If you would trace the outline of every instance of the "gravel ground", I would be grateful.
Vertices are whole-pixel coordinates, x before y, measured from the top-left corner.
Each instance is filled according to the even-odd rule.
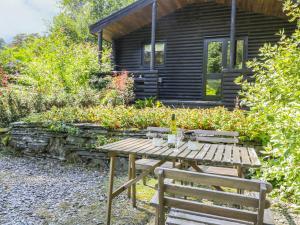
[[[73,165],[65,165],[57,161],[48,159],[18,158],[14,157],[0,156],[0,225],[15,225],[66,224],[74,225],[76,224],[85,225],[104,224],[105,219],[107,176],[108,173]],[[149,213],[143,202],[138,202],[138,209],[134,209],[130,204],[126,196],[122,195],[114,200],[112,224],[146,224],[149,218]],[[127,178],[123,175],[118,175],[115,183],[120,183]]]
[[[64,164],[55,160],[31,158],[22,158],[0,155],[0,225],[41,225],[39,224],[91,225],[104,224],[105,220],[107,176],[107,172],[100,172],[93,168],[88,168],[81,166]],[[137,224],[153,224],[153,210],[145,203],[153,193],[145,187],[138,185],[138,209],[133,209],[128,199],[123,195],[114,200],[112,224],[122,224],[126,225]],[[294,214],[287,209],[287,207],[273,209],[276,225],[300,225],[300,215]],[[117,175],[116,183],[119,184],[125,181],[126,175]]]

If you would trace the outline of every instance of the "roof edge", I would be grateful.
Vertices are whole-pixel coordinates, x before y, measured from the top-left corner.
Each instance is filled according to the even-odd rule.
[[[118,20],[124,16],[125,16],[138,10],[145,7],[150,4],[154,2],[156,0],[139,0],[135,2],[122,9],[119,10],[107,17],[89,26],[90,33],[95,34],[99,32],[99,31],[107,26],[112,23]]]

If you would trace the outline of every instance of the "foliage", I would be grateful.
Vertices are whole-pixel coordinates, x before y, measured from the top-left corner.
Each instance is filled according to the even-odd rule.
[[[109,136],[105,135],[98,135],[97,137],[96,146],[94,147],[97,147],[112,143],[120,140],[120,137]]]
[[[277,188],[275,192],[283,199],[300,204],[300,106],[300,14],[299,5],[288,0],[285,4],[285,9],[292,18],[292,21],[298,21],[298,27],[290,38],[282,32],[280,34],[280,41],[275,45],[266,44],[260,51],[260,58],[249,62],[248,66],[254,71],[255,83],[242,82],[243,90],[242,94],[244,103],[250,107],[250,118],[253,118],[253,122],[250,126],[254,129],[259,126],[267,136],[265,151],[265,156],[268,160],[265,163],[264,167],[259,175],[271,182]]]
[[[97,49],[89,44],[80,44],[71,42],[68,37],[61,33],[56,33],[46,37],[36,38],[25,41],[21,47],[19,46],[8,48],[3,51],[0,56],[0,62],[5,68],[12,63],[16,65],[17,69],[22,75],[18,80],[20,84],[34,87],[42,93],[53,92],[63,90],[67,92],[77,92],[79,87],[87,87],[91,75],[99,71],[99,67],[97,63]]]
[[[135,0],[117,0],[119,1],[111,0],[60,0],[61,13],[56,16],[51,27],[51,32],[55,32],[63,29],[68,36],[75,42],[83,42],[88,41],[96,43],[96,38],[90,34],[89,30],[89,26],[94,23],[103,18],[109,15],[113,12],[126,6]]]
[[[103,94],[102,104],[106,105],[110,105],[114,106],[119,105],[128,105],[134,98],[134,92],[133,90],[134,82],[133,78],[129,76],[128,72],[124,71],[120,74],[116,74],[115,73],[111,80],[112,81],[108,84],[107,88],[104,89]]]
[[[3,49],[6,44],[4,39],[2,38],[0,38],[0,51]]]
[[[107,88],[108,86],[112,81],[112,77],[110,76],[103,76],[99,77],[97,76],[93,76],[90,80],[90,84],[94,89],[101,90]]]
[[[220,42],[210,42],[208,46],[208,56],[207,69],[207,73],[220,73],[222,70],[222,43]]]
[[[64,123],[58,122],[54,122],[56,123],[51,123],[48,128],[50,130],[48,131],[57,132],[62,132],[74,135],[78,133],[79,131],[80,130],[76,127],[72,125],[69,125]]]
[[[40,36],[37,34],[19,34],[14,37],[12,43],[4,47],[0,52],[0,78],[1,82],[0,91],[0,123],[4,125],[17,120],[31,113],[36,113],[48,110],[53,107],[61,108],[70,106],[87,107],[99,105],[101,96],[94,88],[93,83],[91,86],[91,78],[95,77],[100,71],[107,71],[111,69],[110,58],[110,48],[106,42],[103,54],[103,63],[100,69],[97,60],[98,51],[94,37],[90,34],[88,29],[89,25],[106,16],[116,10],[132,2],[132,0],[123,0],[117,2],[113,0],[60,0],[61,11],[55,18],[49,28],[49,33],[45,36]],[[132,97],[130,91],[120,90],[116,89],[116,94],[110,98],[115,99],[121,103],[127,103]],[[105,78],[95,88],[101,90],[111,83],[110,80]],[[13,81],[9,85],[8,81]],[[114,95],[113,90],[110,95]]]
[[[91,44],[81,43],[73,43],[64,33],[54,34],[54,33],[46,37],[39,37],[32,35],[27,36],[21,35],[16,39],[16,43],[5,48],[0,54],[0,78],[1,82],[0,87],[0,123],[6,125],[11,122],[15,121],[31,113],[44,111],[52,108],[53,106],[58,107],[74,106],[83,107],[95,106],[100,104],[100,93],[90,87],[90,78],[100,70],[97,60],[97,48]]]
[[[240,132],[242,139],[247,140],[251,139],[252,140],[260,141],[260,134],[258,130],[254,131],[248,129],[250,125],[253,121],[249,120],[245,111],[239,110],[230,111],[222,107],[218,107],[209,109],[175,109],[167,107],[137,109],[133,106],[128,107],[122,106],[113,107],[109,106],[104,106],[100,107],[80,108],[75,107],[57,108],[53,108],[49,111],[29,116],[24,120],[28,122],[57,122],[72,123],[76,122],[81,123],[87,122],[100,124],[99,125],[110,129],[129,128],[137,128],[141,129],[150,126],[155,126],[168,127],[172,114],[176,114],[178,126],[183,128],[190,129],[226,130],[228,131],[235,130]]]
[[[64,92],[51,93],[47,94],[41,94],[33,89],[28,89],[15,85],[10,85],[8,89],[3,89],[1,93],[0,100],[0,125],[5,126],[12,122],[17,121],[22,118],[32,113],[36,113],[45,111],[49,110],[53,107],[57,107],[59,108],[71,106],[78,107],[89,107],[93,106],[100,105],[100,94],[96,90],[88,89],[82,89],[78,91],[78,94],[68,94]]]
[[[140,99],[136,100],[135,104],[134,105],[137,109],[141,109],[149,107],[151,108],[156,107],[161,107],[164,105],[161,102],[156,100],[156,97],[148,97],[150,98]]]

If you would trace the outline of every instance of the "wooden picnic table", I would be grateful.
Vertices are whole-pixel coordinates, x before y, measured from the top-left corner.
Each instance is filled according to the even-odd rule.
[[[136,183],[152,172],[157,167],[168,161],[180,160],[185,162],[194,169],[199,172],[203,172],[197,165],[212,165],[226,167],[233,167],[237,169],[239,177],[243,177],[244,176],[243,172],[245,168],[257,168],[262,166],[254,148],[243,147],[230,144],[219,144],[201,143],[199,150],[195,151],[189,150],[187,142],[183,142],[178,149],[169,147],[166,140],[161,147],[155,147],[153,144],[151,139],[145,139],[129,138],[117,142],[106,145],[100,147],[100,150],[107,151],[110,158],[110,163],[109,186],[108,193],[106,223],[110,224],[112,200],[127,189],[132,191],[132,197],[133,206],[136,205],[135,193],[136,189]],[[119,155],[129,155],[129,180],[113,192],[113,187],[115,167],[115,158]],[[155,158],[159,159],[155,165],[144,171],[138,176],[136,178],[135,160],[137,156],[145,156],[151,158]]]

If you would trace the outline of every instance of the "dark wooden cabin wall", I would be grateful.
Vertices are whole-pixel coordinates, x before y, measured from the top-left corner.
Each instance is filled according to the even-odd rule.
[[[157,24],[157,41],[166,41],[166,54],[165,65],[161,67],[156,67],[159,71],[159,77],[163,77],[163,83],[159,89],[159,99],[166,99],[189,100],[202,100],[203,78],[202,68],[203,64],[203,46],[205,38],[214,37],[229,37],[230,29],[230,7],[225,6],[214,3],[197,3],[188,6],[160,19]],[[258,56],[258,48],[266,42],[275,42],[279,39],[274,34],[282,28],[289,32],[296,28],[283,19],[238,10],[236,26],[237,28],[237,36],[248,36],[248,59]],[[140,70],[145,69],[141,64],[141,49],[142,43],[150,43],[151,32],[150,25],[129,34],[116,41],[116,62],[119,69],[134,70]],[[224,79],[224,85],[227,86],[224,98],[228,98],[227,101],[232,101],[237,92],[236,87],[233,83],[233,79]]]

